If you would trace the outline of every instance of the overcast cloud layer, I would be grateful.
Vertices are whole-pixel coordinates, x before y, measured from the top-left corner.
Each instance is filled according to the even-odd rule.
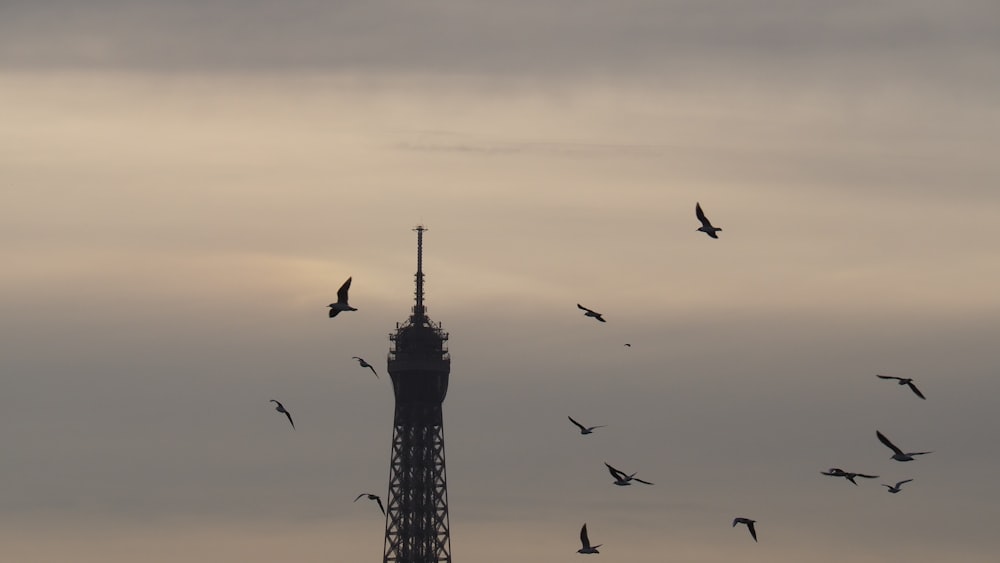
[[[0,502],[0,558],[29,562],[219,562],[380,560],[384,523],[376,507],[350,502],[361,490],[385,493],[392,422],[392,389],[384,372],[389,333],[412,305],[415,223],[427,223],[425,263],[430,316],[451,333],[452,381],[444,412],[455,561],[573,561],[584,520],[607,561],[660,560],[993,562],[999,549],[1000,486],[995,479],[1000,309],[999,191],[998,10],[994,3],[662,2],[405,3],[101,2],[5,2],[0,9],[0,237],[3,391],[0,395],[0,474],[8,484]],[[349,275],[355,312],[328,319],[324,307]],[[935,452],[903,465],[874,437],[878,428],[903,447]],[[613,487],[604,460],[653,481],[655,487]],[[818,474],[833,466],[881,475],[858,486]],[[695,200],[723,230],[716,242],[695,231]],[[923,401],[875,373],[915,377],[928,398]],[[736,515],[756,518],[760,544],[729,524]],[[282,400],[297,419],[294,432],[267,401]],[[580,437],[565,416],[608,427]],[[606,325],[582,317],[576,302],[602,311]],[[879,485],[911,477],[915,480],[896,496]],[[365,356],[383,375],[377,380],[350,358]]]

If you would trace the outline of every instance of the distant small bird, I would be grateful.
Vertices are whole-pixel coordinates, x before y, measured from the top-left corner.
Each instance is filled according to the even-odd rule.
[[[597,428],[605,427],[607,425],[590,426],[588,427],[581,424],[570,416],[567,416],[569,420],[580,429],[580,433],[583,435],[591,434]]]
[[[632,481],[636,481],[648,485],[655,485],[652,483],[635,477],[636,473],[627,474],[611,466],[606,461],[605,464],[612,476],[615,480],[614,484],[618,486],[630,486]]]
[[[755,520],[750,519],[742,517],[738,517],[733,520],[732,526],[734,527],[738,524],[745,524],[748,528],[750,534],[756,543],[757,541],[757,537],[754,526]]]
[[[631,348],[632,345],[629,343],[625,343],[624,346],[630,348]]]
[[[857,482],[853,479],[859,477],[871,479],[878,478],[878,476],[859,473],[847,472],[839,468],[832,468],[825,472],[820,473],[824,475],[838,477],[843,477],[857,486]]]
[[[705,232],[710,238],[718,239],[717,232],[721,232],[723,229],[714,227],[705,215],[700,206],[700,203],[696,202],[696,215],[702,226],[697,229],[697,231]]]
[[[601,322],[607,322],[602,316],[602,314],[598,313],[579,304],[577,304],[577,307],[585,312],[585,316],[592,317]]]
[[[589,540],[586,523],[581,527],[580,538],[582,546],[578,551],[578,553],[585,554],[598,554],[599,552],[597,548],[601,547],[602,544],[592,546]]]
[[[898,380],[898,385],[907,385],[915,395],[916,394],[919,398],[926,400],[926,397],[922,393],[915,385],[912,378],[904,378],[893,376],[888,376],[876,374],[876,377],[883,379],[893,379]]]
[[[361,367],[365,368],[369,368],[372,372],[378,379],[378,375],[374,367],[361,357],[352,357],[352,359],[356,359]]]
[[[886,487],[887,487],[888,491],[887,492],[895,494],[901,492],[901,486],[906,483],[910,482],[914,479],[907,479],[898,482],[894,485],[881,484]]]
[[[367,496],[368,500],[375,500],[384,516],[385,514],[384,506],[382,502],[380,496],[374,494],[368,493],[360,493],[353,502],[356,502],[363,497]]]
[[[348,292],[350,288],[352,280],[352,276],[337,290],[337,302],[327,305],[330,309],[328,317],[333,318],[343,311],[356,311],[357,309],[349,305],[348,300]]]
[[[294,430],[295,426],[292,417],[289,411],[284,407],[282,403],[276,400],[272,399],[271,398],[270,402],[274,402],[276,405],[275,409],[277,412],[285,414]]]
[[[894,452],[890,459],[892,459],[903,462],[910,461],[916,459],[912,456],[928,454],[933,452],[904,452],[896,446],[885,436],[878,430],[876,432],[878,440]]]

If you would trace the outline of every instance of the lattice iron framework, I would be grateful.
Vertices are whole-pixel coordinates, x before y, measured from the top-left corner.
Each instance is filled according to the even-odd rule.
[[[419,226],[414,229],[418,233],[415,305],[408,320],[397,324],[395,332],[390,335],[388,370],[393,383],[395,402],[394,424],[390,468],[384,553],[384,563],[451,563],[451,555],[443,428],[442,405],[447,392],[450,370],[450,358],[447,348],[448,334],[442,330],[440,323],[429,321],[423,302],[422,240],[425,227]]]

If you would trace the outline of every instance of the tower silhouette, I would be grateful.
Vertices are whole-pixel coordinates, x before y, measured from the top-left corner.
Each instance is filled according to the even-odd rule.
[[[417,262],[415,304],[408,319],[397,324],[395,332],[390,335],[390,351],[388,357],[388,372],[394,385],[395,405],[384,549],[384,563],[451,563],[442,407],[447,392],[450,370],[450,358],[447,348],[448,333],[427,317],[423,301],[422,240],[426,229],[421,225],[414,229],[417,233]]]

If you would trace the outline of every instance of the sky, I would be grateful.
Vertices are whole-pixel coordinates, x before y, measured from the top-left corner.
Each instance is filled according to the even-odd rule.
[[[582,522],[605,562],[645,560],[774,562],[993,561],[1000,550],[997,427],[1000,255],[1000,163],[992,152],[1000,140],[1000,7],[989,1],[518,1],[344,2],[7,0],[0,7],[0,307],[0,390],[0,558],[25,562],[227,562],[381,560],[385,522],[376,507],[354,496],[386,493],[394,397],[385,369],[389,333],[410,314],[416,263],[414,225],[423,224],[428,315],[450,333],[451,383],[444,412],[453,560],[479,563],[576,561]],[[329,320],[325,306],[350,276],[353,311]],[[934,452],[901,464],[874,437],[878,429],[904,449]],[[614,487],[604,461],[656,485]],[[695,201],[722,230],[717,241],[696,231]],[[832,467],[880,476],[857,485],[819,474]],[[759,544],[730,522],[737,515],[756,519]],[[926,401],[876,373],[914,378]],[[581,437],[566,417],[607,427]],[[294,431],[268,400],[281,400],[297,421]],[[605,314],[604,325],[583,316],[577,302]],[[880,484],[915,479],[894,496]],[[372,361],[381,378],[358,366],[352,355]]]

